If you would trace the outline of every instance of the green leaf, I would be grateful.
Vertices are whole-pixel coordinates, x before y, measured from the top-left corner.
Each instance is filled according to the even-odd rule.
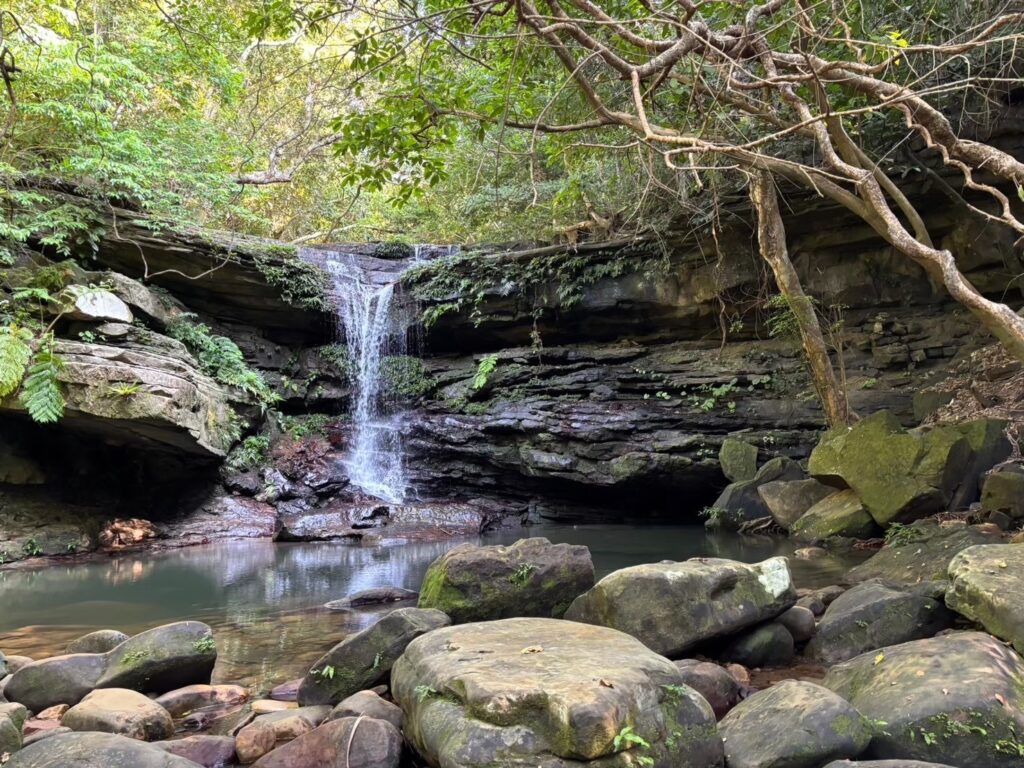
[[[51,346],[43,346],[37,353],[22,386],[20,401],[34,421],[45,424],[57,422],[64,415],[65,401],[60,389],[58,377],[64,366],[63,361],[53,353]]]
[[[29,345],[31,334],[25,329],[15,326],[11,326],[5,329],[0,330],[0,398],[5,397],[17,389],[21,382],[28,364],[31,358],[31,349]]]

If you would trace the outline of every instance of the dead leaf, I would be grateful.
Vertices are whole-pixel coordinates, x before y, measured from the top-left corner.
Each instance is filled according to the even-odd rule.
[[[599,679],[599,685],[605,687],[610,688],[614,688],[614,685],[610,682],[604,679]]]
[[[541,653],[544,649],[540,646],[530,646],[521,650],[522,655],[523,654]]]

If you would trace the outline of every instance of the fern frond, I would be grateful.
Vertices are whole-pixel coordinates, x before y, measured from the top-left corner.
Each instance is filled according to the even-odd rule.
[[[64,415],[65,401],[60,388],[58,376],[64,365],[62,360],[47,347],[41,347],[37,353],[22,386],[20,400],[33,420],[39,423],[54,423]]]
[[[17,389],[25,373],[25,369],[31,358],[31,348],[29,344],[31,337],[31,333],[25,329],[13,325],[4,329],[0,329],[0,398],[5,397]]]

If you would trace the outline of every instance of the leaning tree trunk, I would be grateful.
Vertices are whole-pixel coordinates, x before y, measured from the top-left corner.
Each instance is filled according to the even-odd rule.
[[[755,171],[751,176],[750,197],[757,216],[759,248],[762,257],[772,269],[778,288],[792,311],[799,329],[803,349],[808,362],[814,387],[824,411],[828,427],[848,424],[849,418],[847,401],[835,375],[816,312],[810,298],[805,294],[787,250],[785,231],[772,176],[764,171]]]

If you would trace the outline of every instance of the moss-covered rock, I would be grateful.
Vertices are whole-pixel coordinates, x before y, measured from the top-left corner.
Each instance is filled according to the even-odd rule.
[[[606,768],[653,765],[663,768],[717,768],[723,765],[722,746],[710,705],[686,684],[675,665],[644,647],[638,640],[615,630],[553,619],[519,618],[446,627],[413,641],[396,664],[392,676],[392,692],[405,714],[405,736],[428,764],[457,768],[578,768],[584,765]]]
[[[763,484],[758,489],[758,493],[765,504],[776,523],[787,530],[809,510],[816,504],[836,492],[835,488],[823,484],[813,479],[790,481],[774,481]]]
[[[27,716],[27,710],[22,704],[0,703],[0,755],[12,754],[21,749],[23,741],[22,736],[22,729]]]
[[[435,608],[449,615],[454,623],[526,616],[561,618],[572,601],[594,585],[594,570],[589,550],[584,546],[564,544],[553,545],[545,538],[522,539],[509,546],[480,546],[468,544],[453,548],[430,564],[425,575],[418,602],[419,608]]]
[[[976,632],[958,632],[874,650],[831,668],[822,683],[848,701],[866,717],[886,724],[876,733],[871,745],[871,757],[944,761],[961,768],[1019,768],[1024,754],[1024,661],[1014,651],[990,635]]]
[[[766,668],[782,667],[793,661],[794,653],[794,638],[785,627],[775,622],[770,622],[747,631],[730,641],[716,654],[720,660],[742,664],[747,667]]]
[[[732,482],[741,482],[753,479],[757,470],[758,448],[738,438],[728,437],[722,443],[719,453],[719,460],[724,476]]]
[[[871,739],[871,726],[854,707],[831,691],[813,683],[788,680],[753,694],[732,710],[720,723],[729,768],[819,768],[824,761],[839,758],[855,757],[864,751]]]
[[[984,545],[967,548],[955,556],[949,566],[948,572],[950,581],[945,595],[946,603],[951,609],[984,626],[987,631],[1011,643],[1020,653],[1024,652],[1024,544]]]
[[[321,657],[304,677],[298,689],[298,700],[301,706],[336,704],[356,692],[370,687],[386,676],[410,642],[419,636],[450,624],[450,618],[440,611],[432,609],[404,608],[391,612],[369,627],[346,638]]]
[[[853,490],[849,489],[842,491],[834,492],[815,504],[791,526],[791,533],[796,539],[809,542],[823,540],[836,536],[855,538],[867,538],[879,532],[877,525]]]
[[[771,512],[759,493],[760,487],[768,483],[780,481],[795,481],[803,478],[804,474],[798,463],[786,457],[776,457],[767,462],[760,468],[752,479],[732,483],[726,487],[711,507],[712,512],[706,523],[708,527],[736,528],[742,522],[771,516]]]
[[[158,747],[120,735],[96,732],[71,732],[49,736],[26,747],[15,754],[4,768],[63,768],[73,766],[77,768],[198,768],[192,761],[169,753]]]
[[[1017,465],[1010,465],[998,469],[987,474],[983,482],[981,501],[982,509],[986,511],[998,511],[1008,514],[1011,518],[1018,519],[1024,517],[1024,467]]]
[[[774,558],[752,565],[722,559],[700,558],[678,563],[666,562],[634,566],[611,573],[574,601],[565,617],[570,620],[611,627],[633,635],[654,651],[670,657],[679,655],[702,641],[731,634],[773,618],[795,603],[796,594],[785,558]]]

